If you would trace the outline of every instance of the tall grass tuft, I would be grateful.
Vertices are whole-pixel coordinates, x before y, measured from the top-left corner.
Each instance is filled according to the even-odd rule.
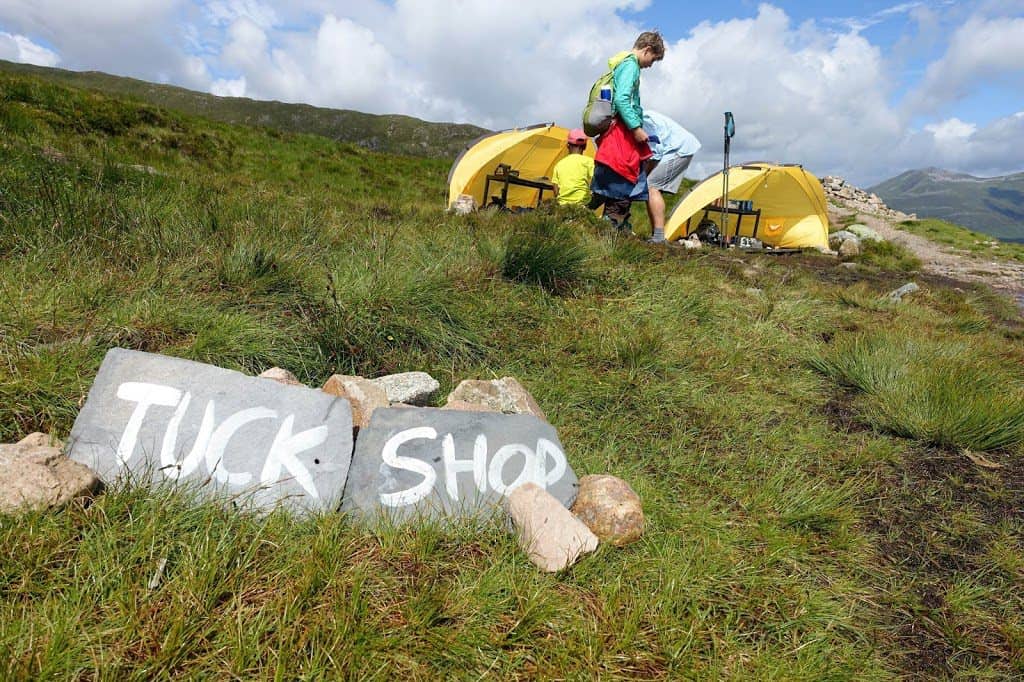
[[[507,239],[501,261],[502,276],[510,281],[534,284],[554,294],[566,294],[588,278],[586,250],[573,228],[552,217],[542,215],[525,218],[513,231]]]
[[[869,425],[932,445],[983,451],[1014,447],[1024,443],[1024,389],[995,362],[960,344],[945,344],[907,339],[892,333],[853,336],[835,343],[830,353],[813,357],[810,364],[821,373],[861,393],[860,418]]]

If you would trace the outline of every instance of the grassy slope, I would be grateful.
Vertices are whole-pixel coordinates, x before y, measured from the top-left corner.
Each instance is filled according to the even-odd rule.
[[[920,220],[903,222],[898,225],[899,228],[925,237],[937,243],[944,244],[965,252],[990,259],[1024,261],[1024,244],[1009,242],[994,243],[993,239],[988,235],[978,232],[939,219],[927,218]]]
[[[643,541],[621,550],[606,547],[560,576],[538,575],[502,528],[440,530],[427,526],[369,533],[334,515],[298,523],[277,514],[263,521],[188,503],[183,495],[114,489],[86,508],[0,519],[0,675],[6,678],[301,677],[618,677],[832,679],[959,675],[996,678],[1024,674],[1022,521],[1024,417],[1022,329],[1012,305],[979,291],[949,290],[916,275],[925,290],[901,306],[878,300],[907,277],[865,264],[856,274],[816,255],[777,258],[655,249],[608,234],[587,214],[441,214],[447,162],[380,155],[318,138],[216,124],[30,80],[1,78],[0,100],[0,440],[10,441],[38,429],[66,436],[105,351],[114,345],[177,355],[253,373],[280,364],[315,386],[336,371],[373,376],[397,370],[426,369],[442,382],[442,395],[461,378],[516,375],[531,389],[558,429],[577,474],[608,472],[629,480],[643,498],[650,525]],[[979,468],[958,452],[963,446],[985,452],[1001,469]],[[162,587],[146,588],[160,558],[169,559]]]
[[[390,153],[451,158],[463,149],[465,145],[486,132],[483,128],[465,124],[429,122],[402,115],[377,115],[274,101],[259,101],[246,98],[222,97],[173,86],[158,84],[96,72],[78,72],[16,63],[0,60],[0,73],[28,75],[79,88],[87,88],[112,95],[129,96],[148,103],[202,116],[227,123],[265,126],[279,131],[318,134],[336,141],[349,142],[377,151]]]

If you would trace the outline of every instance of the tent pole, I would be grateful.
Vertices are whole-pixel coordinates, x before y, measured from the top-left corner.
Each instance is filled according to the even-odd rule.
[[[720,229],[723,241],[727,243],[728,205],[729,160],[730,155],[731,137],[734,132],[733,123],[733,117],[731,112],[725,112],[723,170],[722,211],[720,214]]]

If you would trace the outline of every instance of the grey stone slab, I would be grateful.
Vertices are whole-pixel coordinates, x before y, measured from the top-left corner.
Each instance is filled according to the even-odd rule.
[[[266,510],[280,504],[298,513],[337,509],[350,466],[353,443],[351,407],[347,401],[307,387],[287,385],[188,360],[115,348],[108,352],[72,430],[68,447],[69,457],[93,469],[105,483],[128,479],[132,484],[186,483],[216,498],[229,497],[247,506]]]
[[[578,479],[568,463],[554,427],[532,415],[473,412],[424,408],[415,410],[376,409],[368,427],[360,432],[341,509],[370,522],[386,517],[399,522],[417,518],[485,517],[502,510],[503,498],[515,487],[533,481],[569,508],[578,488]]]

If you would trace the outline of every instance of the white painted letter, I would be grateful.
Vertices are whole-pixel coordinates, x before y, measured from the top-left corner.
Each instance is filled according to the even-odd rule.
[[[537,445],[537,458],[540,477],[537,484],[545,488],[557,482],[564,476],[567,466],[566,458],[563,451],[553,442],[543,438],[539,438]],[[554,468],[549,472],[546,470],[548,454],[551,456],[555,463]]]
[[[438,433],[431,427],[417,427],[400,432],[387,441],[382,451],[382,460],[391,467],[415,472],[423,476],[424,480],[415,486],[403,491],[392,493],[383,493],[379,495],[381,504],[391,507],[400,507],[416,503],[426,497],[432,490],[436,481],[436,472],[429,463],[414,458],[398,456],[397,451],[398,447],[408,441],[422,438],[427,439],[436,439]]]
[[[292,431],[295,415],[287,415],[272,444],[261,475],[261,484],[272,484],[278,481],[283,466],[307,492],[314,499],[320,499],[310,473],[295,456],[298,453],[315,447],[326,441],[328,434],[328,426],[319,426],[293,435]]]
[[[491,461],[489,469],[489,479],[491,487],[498,493],[502,495],[527,482],[535,482],[542,486],[542,479],[536,481],[537,466],[535,453],[527,446],[520,444],[510,444],[504,446],[497,451]],[[518,452],[524,456],[524,467],[519,476],[510,484],[506,486],[503,481],[502,474],[503,468],[507,461]]]
[[[455,448],[453,435],[448,433],[443,440],[443,454],[445,469],[446,492],[453,501],[459,501],[457,478],[457,473],[462,472],[472,471],[474,483],[480,493],[486,492],[487,483],[486,459],[487,455],[487,440],[485,434],[479,434],[475,440],[473,456],[472,460],[456,460],[455,455]]]
[[[182,393],[178,390],[164,385],[135,382],[125,382],[118,387],[117,395],[119,399],[138,403],[133,412],[124,430],[116,451],[116,460],[122,466],[126,466],[135,449],[140,429],[146,413],[150,406],[155,405],[172,407],[178,404]]]
[[[221,483],[226,483],[232,486],[241,486],[246,484],[253,478],[250,472],[230,473],[221,464],[227,444],[236,431],[248,422],[261,419],[276,418],[278,413],[266,408],[259,407],[242,410],[231,416],[215,430],[210,438],[205,457],[207,469]]]
[[[209,442],[215,423],[215,406],[213,401],[208,401],[200,427],[190,452],[180,463],[177,459],[176,447],[179,427],[190,404],[191,398],[191,393],[186,392],[167,426],[161,450],[161,470],[165,476],[174,480],[188,476],[196,470],[205,456]]]

